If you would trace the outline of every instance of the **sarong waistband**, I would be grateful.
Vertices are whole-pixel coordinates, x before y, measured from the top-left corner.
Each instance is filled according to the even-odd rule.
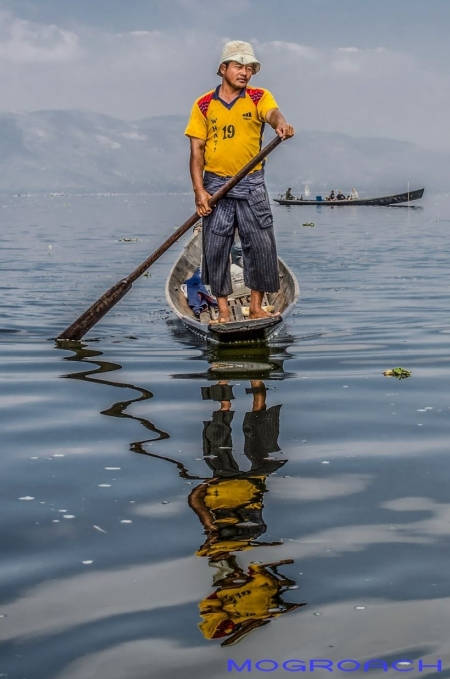
[[[264,185],[264,170],[260,169],[250,174],[245,177],[234,187],[226,194],[226,197],[236,199],[247,199],[251,191],[259,186]],[[212,194],[219,190],[231,177],[221,176],[211,172],[207,171],[204,174],[204,187],[208,192]]]

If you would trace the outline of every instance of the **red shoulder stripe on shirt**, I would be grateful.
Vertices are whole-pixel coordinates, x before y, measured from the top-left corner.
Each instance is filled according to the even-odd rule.
[[[256,107],[264,94],[264,90],[255,88],[247,88],[247,92],[250,97],[255,105]]]
[[[203,115],[206,117],[209,105],[212,99],[213,93],[214,92],[210,92],[199,99],[198,104],[198,106]]]

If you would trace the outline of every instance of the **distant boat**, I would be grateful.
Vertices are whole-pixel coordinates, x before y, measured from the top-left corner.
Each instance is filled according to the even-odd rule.
[[[289,200],[285,198],[275,198],[274,201],[281,205],[309,205],[332,206],[356,206],[354,205],[386,206],[418,200],[422,198],[424,193],[424,188],[395,195],[373,198],[361,198],[350,200],[311,200],[297,199]]]

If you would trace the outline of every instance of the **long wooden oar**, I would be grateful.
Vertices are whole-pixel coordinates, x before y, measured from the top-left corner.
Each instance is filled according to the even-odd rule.
[[[185,222],[151,255],[131,273],[128,277],[121,280],[104,293],[101,297],[58,336],[56,340],[81,340],[86,333],[130,290],[134,281],[147,271],[149,267],[198,221],[199,217],[196,212]],[[242,179],[258,164],[274,150],[281,142],[281,138],[277,136],[268,144],[244,167],[233,177],[224,184],[209,200],[210,208],[215,205]]]

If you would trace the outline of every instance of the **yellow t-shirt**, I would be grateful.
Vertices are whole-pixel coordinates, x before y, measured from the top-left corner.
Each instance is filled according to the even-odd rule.
[[[260,151],[263,135],[266,114],[270,110],[278,107],[273,95],[267,90],[260,88],[244,88],[238,97],[229,104],[220,99],[218,94],[220,86],[195,101],[185,133],[186,136],[198,138],[206,141],[205,156],[205,171],[213,172],[221,176],[233,176],[253,158]],[[253,171],[262,169],[261,162]]]

